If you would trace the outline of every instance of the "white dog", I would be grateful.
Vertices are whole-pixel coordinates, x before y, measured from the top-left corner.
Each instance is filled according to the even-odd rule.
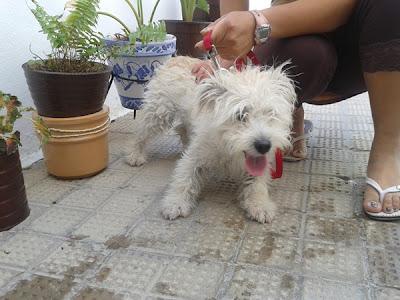
[[[241,204],[251,218],[261,223],[270,222],[275,215],[276,205],[269,195],[268,186],[271,180],[270,171],[270,162],[274,161],[275,149],[290,146],[289,139],[292,122],[292,114],[296,97],[293,82],[282,72],[282,67],[265,69],[258,67],[248,67],[241,71],[217,71],[214,75],[197,85],[190,69],[198,60],[186,57],[177,57],[169,60],[164,66],[160,67],[148,86],[142,113],[145,117],[138,131],[137,142],[127,160],[130,165],[137,166],[146,162],[144,147],[148,139],[159,133],[175,128],[186,148],[182,158],[178,162],[169,188],[162,202],[162,213],[164,217],[171,220],[180,216],[187,217],[196,205],[201,188],[206,178],[212,174],[221,177],[235,178],[239,181]]]

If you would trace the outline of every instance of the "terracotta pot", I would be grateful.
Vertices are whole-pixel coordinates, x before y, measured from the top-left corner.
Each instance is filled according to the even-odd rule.
[[[28,217],[30,212],[27,201],[23,175],[18,150],[16,152],[10,155],[1,154],[0,157],[0,231],[5,231],[15,226],[20,223]]]
[[[108,133],[110,121],[109,120],[109,108],[106,105],[100,112],[81,117],[67,118],[53,118],[43,117],[44,124],[51,129],[52,136],[47,143],[42,146],[43,150],[44,158],[48,173],[58,178],[71,179],[75,179],[89,177],[99,173],[107,167],[108,161]]]
[[[179,20],[165,20],[166,28],[168,33],[175,35],[177,39],[177,55],[191,56],[199,58],[204,57],[205,53],[194,48],[194,46],[198,41],[202,40],[202,35],[201,37],[200,31],[207,26],[210,22],[187,22]]]
[[[104,65],[104,71],[88,73],[70,73],[52,72],[33,70],[28,63],[24,63],[22,67],[35,105],[39,115],[46,117],[63,118],[81,116],[91,114],[98,112],[102,109],[107,93],[111,72],[111,67]]]

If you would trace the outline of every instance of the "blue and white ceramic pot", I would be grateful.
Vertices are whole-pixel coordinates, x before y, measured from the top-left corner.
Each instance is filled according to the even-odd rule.
[[[112,66],[114,79],[120,98],[123,107],[136,110],[142,105],[142,101],[145,88],[148,82],[151,78],[156,68],[168,60],[176,51],[176,37],[168,34],[166,40],[162,42],[156,42],[143,45],[138,41],[135,46],[135,52],[130,51],[125,54],[120,52],[117,56],[109,58],[109,65]],[[129,45],[129,41],[124,41],[108,38],[104,40],[107,47],[123,47]]]

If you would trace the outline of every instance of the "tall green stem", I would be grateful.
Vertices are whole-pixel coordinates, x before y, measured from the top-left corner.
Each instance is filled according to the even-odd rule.
[[[123,26],[124,31],[126,35],[129,35],[131,32],[127,26],[124,22],[115,16],[109,13],[101,11],[99,11],[98,14],[100,15],[104,15],[109,17],[113,19]]]
[[[153,8],[150,18],[149,23],[152,23],[153,21],[154,15],[157,8],[159,4],[160,0],[157,0],[156,3]]]
[[[134,14],[137,22],[138,23],[138,27],[141,28],[143,23],[141,23],[141,21],[138,11],[136,11],[136,10],[130,1],[131,0],[124,0],[130,8]]]

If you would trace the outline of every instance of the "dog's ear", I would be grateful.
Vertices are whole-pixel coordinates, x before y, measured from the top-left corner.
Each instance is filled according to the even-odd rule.
[[[212,111],[215,109],[217,102],[221,100],[227,91],[227,89],[219,84],[219,83],[212,79],[206,79],[200,84],[199,89],[198,103],[199,111]]]

